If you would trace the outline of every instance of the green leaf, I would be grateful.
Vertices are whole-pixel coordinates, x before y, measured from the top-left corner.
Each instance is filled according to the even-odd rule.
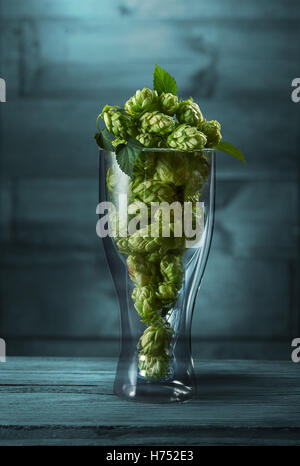
[[[110,140],[109,137],[110,134],[105,128],[94,135],[94,137],[97,143],[100,148],[105,150],[114,152],[115,150],[114,146],[112,145]]]
[[[137,140],[133,139],[129,139],[126,145],[122,144],[118,145],[116,152],[116,158],[120,168],[124,173],[131,177],[132,177],[133,173],[133,169],[136,161],[144,147]]]
[[[240,160],[244,163],[247,164],[247,163],[241,151],[234,146],[230,143],[225,141],[221,141],[215,148],[220,151],[227,153],[235,157]]]
[[[157,65],[155,67],[153,78],[153,88],[157,91],[159,95],[163,93],[171,93],[175,95],[177,94],[177,85],[175,79],[166,71]]]

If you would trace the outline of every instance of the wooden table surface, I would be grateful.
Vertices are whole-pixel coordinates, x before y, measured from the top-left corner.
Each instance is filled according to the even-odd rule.
[[[116,360],[96,358],[8,358],[6,363],[0,363],[0,445],[204,445],[221,445],[225,444],[246,445],[267,444],[300,445],[300,365],[289,361],[209,360],[196,362],[198,393],[195,399],[187,403],[164,405],[151,405],[122,401],[114,395],[112,389]]]

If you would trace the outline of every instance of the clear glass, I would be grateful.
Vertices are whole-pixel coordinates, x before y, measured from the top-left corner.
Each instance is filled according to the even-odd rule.
[[[183,279],[175,302],[163,313],[166,324],[172,329],[172,338],[169,350],[170,357],[168,374],[157,378],[146,378],[140,366],[140,356],[138,347],[140,339],[147,326],[142,320],[135,307],[132,297],[132,293],[135,286],[130,277],[126,261],[127,255],[121,254],[116,245],[116,238],[108,236],[102,238],[105,254],[118,299],[121,327],[121,347],[114,385],[114,393],[122,399],[148,403],[184,402],[194,397],[196,390],[196,382],[194,374],[194,367],[191,351],[191,325],[195,302],[205,268],[211,244],[214,220],[215,186],[215,152],[212,148],[192,152],[179,152],[174,149],[144,149],[143,154],[144,160],[153,157],[157,160],[169,154],[178,162],[179,155],[184,158],[193,157],[193,170],[197,170],[197,161],[205,159],[207,170],[206,181],[202,183],[198,197],[203,209],[203,227],[201,236],[194,246],[185,249],[182,255],[183,271]],[[118,209],[122,209],[115,193],[129,195],[131,179],[120,170],[114,153],[100,150],[99,189],[99,202],[111,201]],[[107,175],[109,170],[113,170],[115,187],[116,192],[107,186]],[[145,173],[144,181],[146,190],[149,175]],[[185,187],[176,187],[176,192],[182,193]],[[184,179],[189,179],[194,173],[190,173]]]

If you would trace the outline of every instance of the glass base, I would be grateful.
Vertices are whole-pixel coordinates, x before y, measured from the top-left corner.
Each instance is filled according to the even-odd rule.
[[[139,384],[133,385],[125,384],[121,386],[114,385],[114,393],[123,400],[145,403],[155,403],[153,404],[161,403],[184,402],[191,400],[195,395],[196,390],[195,387],[187,386],[180,382],[175,380],[170,381],[158,382],[139,381]]]

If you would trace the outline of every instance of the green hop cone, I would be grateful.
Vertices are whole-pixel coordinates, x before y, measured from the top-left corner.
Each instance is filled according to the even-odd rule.
[[[124,139],[117,138],[115,139],[112,141],[111,140],[112,145],[116,148],[118,147],[118,145],[122,144],[126,144],[127,141]]]
[[[170,116],[157,111],[153,112],[147,112],[143,114],[139,121],[142,132],[147,133],[154,134],[162,136],[166,135],[172,132],[175,128],[176,124],[174,119]]]
[[[157,268],[156,268],[155,264],[147,262],[144,257],[138,254],[132,254],[134,255],[129,255],[127,259],[127,263],[129,275],[132,281],[137,285],[142,287],[146,285],[156,283],[158,280]]]
[[[205,120],[200,124],[199,129],[206,135],[207,139],[206,147],[214,147],[220,142],[222,138],[221,132],[221,126],[219,122],[215,120],[211,120],[209,121]]]
[[[169,324],[157,321],[157,323],[148,327],[144,332],[139,341],[139,347],[142,355],[148,355],[152,357],[163,357],[169,353],[169,349],[173,334],[173,331]]]
[[[200,157],[197,155],[191,154],[188,159],[188,169],[189,175],[187,179],[186,183],[184,187],[184,201],[198,201],[200,193],[204,185],[208,178],[209,172],[209,165],[206,159],[201,155]]]
[[[107,189],[111,192],[114,192],[118,184],[118,178],[113,167],[109,167],[107,171],[106,178],[106,185]]]
[[[170,358],[171,360],[170,348],[173,332],[168,323],[158,322],[148,327],[140,339],[138,347],[139,347],[139,369],[146,378],[153,379],[158,379],[168,376],[170,369]]]
[[[168,115],[173,116],[176,112],[178,108],[178,98],[177,96],[172,94],[173,93],[162,93],[159,97],[159,103],[161,112]]]
[[[186,124],[192,126],[197,126],[202,122],[203,118],[202,112],[201,111],[198,105],[194,102],[192,98],[189,99],[185,101],[180,102],[177,110],[176,115],[178,122],[182,124]]]
[[[153,223],[137,231],[131,235],[128,239],[128,245],[131,251],[135,253],[139,253],[144,255],[149,254],[156,252],[160,254],[164,254],[168,251],[174,249],[179,249],[183,248],[185,242],[184,238],[178,237],[171,237],[155,236],[158,228],[158,234],[161,233],[159,224]]]
[[[159,313],[158,311],[162,308],[162,304],[158,298],[155,289],[152,285],[144,285],[146,286],[137,287],[133,290],[132,297],[135,307],[145,323],[150,323],[159,319]]]
[[[175,285],[177,289],[181,288],[183,276],[183,267],[182,258],[181,254],[175,254],[167,253],[162,259],[160,263],[160,270],[163,277],[165,281],[171,283]]]
[[[151,220],[151,209],[145,205],[142,201],[136,200],[129,204],[127,210],[129,221],[128,226],[128,230],[129,234],[134,233],[138,229],[142,228],[148,225]]]
[[[141,133],[136,136],[136,138],[144,147],[151,148],[158,148],[165,147],[166,143],[165,139],[161,137],[158,135],[147,133]]]
[[[167,377],[169,375],[170,367],[170,363],[171,357],[168,353],[164,353],[164,355],[159,357],[154,357],[147,355],[140,355],[139,368],[145,378],[150,379],[159,379]]]
[[[133,182],[131,185],[131,197],[134,199],[138,199],[142,201],[147,204],[154,202],[163,202],[163,201],[171,203],[175,200],[176,193],[172,185],[156,180],[152,180],[150,179],[139,183]]]
[[[158,96],[157,91],[144,87],[142,90],[137,90],[134,96],[133,96],[126,102],[124,107],[126,111],[132,118],[137,119],[145,112],[150,112],[158,109]]]
[[[157,161],[156,172],[155,176],[160,180],[165,183],[171,183],[176,186],[180,186],[184,185],[186,179],[189,175],[187,168],[188,168],[186,159],[185,155],[181,153],[177,153],[165,152],[166,153],[161,153]]]
[[[184,188],[184,201],[187,202],[191,201],[191,202],[195,201],[199,201],[200,193],[204,185],[203,177],[202,176],[200,171],[198,170],[194,170],[191,174],[189,179],[186,184]]]
[[[194,127],[192,127],[186,124],[183,124],[175,129],[175,131],[168,136],[167,141],[168,146],[172,148],[176,148],[184,151],[188,150],[203,149],[207,141],[206,137],[201,131]]]
[[[116,244],[118,249],[121,254],[126,254],[126,255],[131,253],[132,252],[130,247],[129,246],[129,242],[127,237],[125,238],[126,237],[117,239]]]
[[[161,259],[161,255],[159,251],[154,251],[146,256],[146,260],[152,263],[159,264]]]
[[[130,138],[135,138],[137,131],[135,124],[131,117],[122,109],[119,107],[106,105],[103,109],[101,115],[106,125],[108,131],[114,135],[117,139],[126,140]]]
[[[157,296],[161,302],[165,305],[169,305],[175,303],[177,298],[178,293],[177,292],[177,288],[175,284],[170,282],[162,282],[158,285]]]
[[[140,175],[143,179],[151,177],[153,175],[156,165],[156,159],[157,157],[155,152],[141,152],[135,163],[133,173],[135,177]]]

